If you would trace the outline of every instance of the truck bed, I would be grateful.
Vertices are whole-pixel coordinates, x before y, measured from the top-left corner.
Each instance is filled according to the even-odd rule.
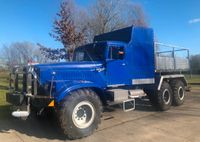
[[[155,60],[156,71],[159,72],[175,72],[188,71],[190,70],[189,59],[189,50],[184,48],[181,48],[176,46],[168,45],[160,43],[155,43],[156,47],[155,52]],[[164,46],[165,48],[167,47],[168,49],[171,48],[171,50],[163,50]]]

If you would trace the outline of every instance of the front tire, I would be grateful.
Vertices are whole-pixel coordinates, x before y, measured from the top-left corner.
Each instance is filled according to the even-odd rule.
[[[59,119],[61,124],[61,128],[62,128],[65,135],[70,139],[77,139],[91,135],[97,128],[99,123],[100,123],[100,119],[102,110],[102,105],[100,100],[98,96],[95,92],[90,89],[80,89],[70,93],[65,99],[61,105],[61,107],[59,111]]]

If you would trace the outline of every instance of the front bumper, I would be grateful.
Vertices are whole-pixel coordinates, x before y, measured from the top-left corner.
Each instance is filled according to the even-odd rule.
[[[38,86],[39,84],[36,73],[33,70],[33,68],[28,66],[29,67],[24,67],[23,69],[19,68],[14,69],[14,71],[10,73],[10,86],[9,84],[10,92],[8,93],[6,93],[6,101],[16,106],[20,106],[20,105],[24,104],[28,105],[29,103],[34,107],[40,108],[44,107],[48,107],[49,103],[55,99],[49,95],[45,95],[42,91],[42,94]],[[31,101],[27,102],[28,98],[30,98],[29,100]]]
[[[22,104],[25,98],[23,94],[15,93],[6,93],[6,100],[7,102],[17,106],[23,105]]]
[[[48,96],[33,96],[35,97],[31,98],[31,105],[35,107],[36,108],[42,108],[49,107],[49,104],[55,99]]]
[[[30,100],[31,105],[37,108],[41,108],[48,107],[48,106],[54,98],[52,98],[48,96],[37,96],[39,95],[33,96],[32,97],[28,96],[23,95],[25,94],[10,93],[6,93],[6,100],[7,102],[12,104],[16,106],[19,106],[23,104],[23,102],[26,102],[27,98],[28,97],[30,97]]]

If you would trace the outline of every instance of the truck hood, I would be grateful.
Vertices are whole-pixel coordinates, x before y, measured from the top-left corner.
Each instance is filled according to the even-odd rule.
[[[98,68],[104,67],[102,62],[66,62],[64,63],[45,64],[39,64],[34,66],[34,69],[36,73],[38,76],[40,84],[44,84],[47,82],[51,81],[53,77],[53,80],[66,81],[73,80],[81,80],[94,81],[97,79],[99,79],[99,75],[100,76],[97,71],[94,71]]]
[[[35,65],[35,68],[38,69],[65,69],[63,68],[68,69],[73,69],[88,68],[92,68],[101,67],[103,63],[102,62],[92,61],[94,62],[88,61],[84,61],[86,62],[64,62],[60,63],[44,64],[39,64]]]

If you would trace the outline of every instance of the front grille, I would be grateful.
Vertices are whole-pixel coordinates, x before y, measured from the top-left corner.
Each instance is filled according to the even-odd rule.
[[[37,95],[38,82],[36,78],[35,78],[31,72],[29,72],[28,67],[20,68],[18,67],[14,69],[13,70],[10,74],[10,82],[9,84],[10,88],[10,92],[19,93],[26,93],[34,95]]]

